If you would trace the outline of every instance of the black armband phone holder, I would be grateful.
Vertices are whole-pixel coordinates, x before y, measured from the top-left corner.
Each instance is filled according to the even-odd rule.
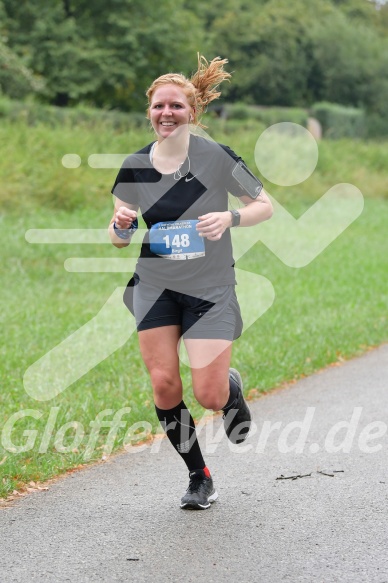
[[[234,168],[232,172],[232,175],[250,198],[255,199],[259,196],[262,189],[263,185],[254,175],[242,161],[239,161]]]

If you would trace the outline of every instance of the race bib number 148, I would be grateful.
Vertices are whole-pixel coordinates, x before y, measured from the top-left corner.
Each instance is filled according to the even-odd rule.
[[[199,220],[183,220],[181,221],[171,221],[158,223],[152,226],[150,230],[150,248],[151,252],[163,258],[173,260],[185,260],[205,256],[205,249],[204,240],[196,230],[196,225]]]

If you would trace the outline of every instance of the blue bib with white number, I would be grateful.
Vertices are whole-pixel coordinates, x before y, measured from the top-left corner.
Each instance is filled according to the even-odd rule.
[[[173,260],[184,260],[205,256],[205,249],[204,238],[200,236],[196,229],[196,224],[200,221],[196,220],[180,220],[176,221],[161,222],[152,226],[149,233],[150,247],[151,252],[163,258]]]

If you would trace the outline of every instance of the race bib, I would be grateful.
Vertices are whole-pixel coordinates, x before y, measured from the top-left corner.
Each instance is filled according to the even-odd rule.
[[[196,220],[181,220],[179,221],[170,221],[157,223],[151,227],[149,235],[150,245],[151,252],[163,258],[173,260],[184,260],[205,256],[205,249],[204,238],[200,237],[196,229],[196,224],[200,221]]]

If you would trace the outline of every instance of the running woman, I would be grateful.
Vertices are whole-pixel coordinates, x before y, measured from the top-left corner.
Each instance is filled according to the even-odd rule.
[[[115,198],[115,207],[109,230],[112,243],[119,248],[127,246],[137,226],[137,214],[139,209],[147,226],[135,272],[126,289],[124,302],[135,317],[141,354],[150,376],[157,416],[171,443],[189,469],[189,485],[181,501],[181,509],[207,509],[218,496],[197,439],[194,421],[182,398],[183,390],[179,367],[179,343],[183,339],[189,359],[194,397],[204,408],[223,412],[225,431],[232,443],[241,443],[247,438],[252,416],[243,396],[243,385],[239,371],[230,367],[233,341],[242,334],[242,322],[235,290],[235,278],[230,229],[236,227],[248,227],[269,219],[272,214],[272,206],[258,179],[251,174],[241,158],[228,147],[194,133],[195,127],[204,127],[199,121],[208,104],[220,96],[219,85],[232,76],[223,69],[228,60],[217,57],[210,62],[198,54],[198,69],[190,79],[181,74],[166,74],[156,79],[147,90],[148,104],[147,115],[157,138],[137,152],[127,157],[118,174],[112,190]],[[238,198],[242,205],[238,210],[228,210],[228,192]]]

